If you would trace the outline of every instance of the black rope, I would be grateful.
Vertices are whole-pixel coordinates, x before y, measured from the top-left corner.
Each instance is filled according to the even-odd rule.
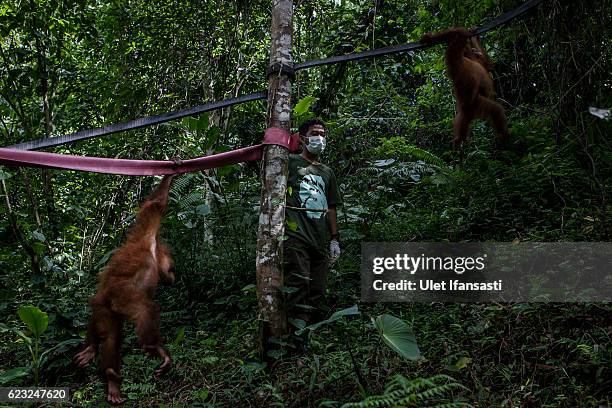
[[[262,91],[210,103],[182,110],[174,111],[158,115],[141,118],[126,122],[94,129],[86,130],[71,134],[26,142],[6,147],[23,150],[33,150],[61,145],[79,140],[108,135],[119,132],[141,128],[203,113],[209,111],[250,101],[268,98],[266,91]],[[428,47],[433,44],[422,44],[418,41],[413,43],[403,44],[385,47],[373,50],[303,62],[294,66],[294,72],[304,69],[343,62],[359,60],[396,53],[410,51]],[[515,18],[540,4],[544,0],[529,0],[515,9],[510,11],[477,29],[474,34],[483,34]],[[285,68],[281,67],[284,73]]]
[[[484,25],[476,30],[475,34],[479,35],[480,34],[487,32],[501,25],[506,23],[511,20],[528,11],[541,3],[544,0],[530,0],[513,10],[508,12],[503,15]]]
[[[256,100],[267,99],[267,91],[261,91],[234,98],[227,99],[193,107],[191,108],[169,112],[158,115],[141,118],[130,121],[102,127],[80,131],[75,133],[54,137],[30,141],[6,147],[9,148],[23,150],[33,150],[61,145],[80,140],[109,135],[114,133],[137,129],[148,126],[167,122],[213,110],[246,102]]]
[[[336,56],[327,58],[299,63],[294,66],[294,71],[320,66],[375,57],[401,52],[411,51],[431,46],[433,44],[422,44],[418,42],[385,47],[367,51],[340,56]],[[529,0],[514,10],[510,11],[477,29],[474,34],[481,34],[489,31],[515,18],[541,3],[544,0]]]
[[[431,46],[417,42],[414,43],[395,45],[357,53],[349,54],[341,56],[336,56],[322,59],[303,62],[295,65],[294,67],[295,71],[320,66],[350,61],[365,59],[389,54],[414,50]]]

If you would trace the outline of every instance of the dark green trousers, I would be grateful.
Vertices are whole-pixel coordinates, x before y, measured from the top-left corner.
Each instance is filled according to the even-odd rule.
[[[308,325],[317,322],[324,316],[325,306],[325,296],[326,282],[329,266],[329,260],[326,251],[322,248],[314,248],[294,238],[289,238],[284,243],[283,251],[284,286],[297,288],[297,291],[289,293],[285,296],[288,318],[303,319]]]

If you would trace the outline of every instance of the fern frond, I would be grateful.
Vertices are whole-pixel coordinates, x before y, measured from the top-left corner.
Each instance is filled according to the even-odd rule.
[[[472,407],[472,405],[462,402],[447,402],[452,396],[454,391],[459,390],[466,390],[468,389],[451,377],[443,374],[433,376],[429,378],[418,378],[410,380],[403,376],[398,374],[393,377],[389,382],[383,394],[379,395],[369,396],[362,401],[343,404],[342,408],[370,408],[393,407],[421,407],[426,406],[430,407],[447,408]]]
[[[449,403],[443,403],[434,405],[429,408],[473,408],[473,406],[464,402],[453,402]]]
[[[187,189],[193,177],[190,175],[185,175],[178,177],[174,178],[172,187],[172,191],[179,196],[184,193]]]
[[[445,166],[443,160],[436,155],[418,147],[410,145],[406,145],[404,148],[404,153],[413,157],[424,161],[428,163],[433,164],[439,167]]]
[[[377,149],[379,153],[388,156],[410,156],[412,157],[443,168],[445,165],[442,159],[434,154],[425,150],[409,144],[407,142],[403,137],[394,136],[394,137],[381,139],[381,144]]]
[[[191,209],[197,205],[202,203],[206,200],[204,196],[201,192],[192,192],[185,196],[181,198],[179,202],[179,206],[182,211]]]

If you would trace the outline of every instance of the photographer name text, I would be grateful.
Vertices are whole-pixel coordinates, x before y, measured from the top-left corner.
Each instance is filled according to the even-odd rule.
[[[372,286],[375,291],[502,291],[502,279],[490,282],[464,282],[454,279],[443,281],[437,281],[430,279],[420,279],[417,281],[404,279],[394,282],[388,282],[381,280],[374,280]]]

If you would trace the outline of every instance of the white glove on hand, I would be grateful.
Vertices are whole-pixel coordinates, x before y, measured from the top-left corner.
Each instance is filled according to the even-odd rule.
[[[331,261],[333,262],[337,260],[339,257],[341,252],[340,248],[339,243],[338,241],[334,239],[335,240],[331,240],[329,248],[330,252]]]

